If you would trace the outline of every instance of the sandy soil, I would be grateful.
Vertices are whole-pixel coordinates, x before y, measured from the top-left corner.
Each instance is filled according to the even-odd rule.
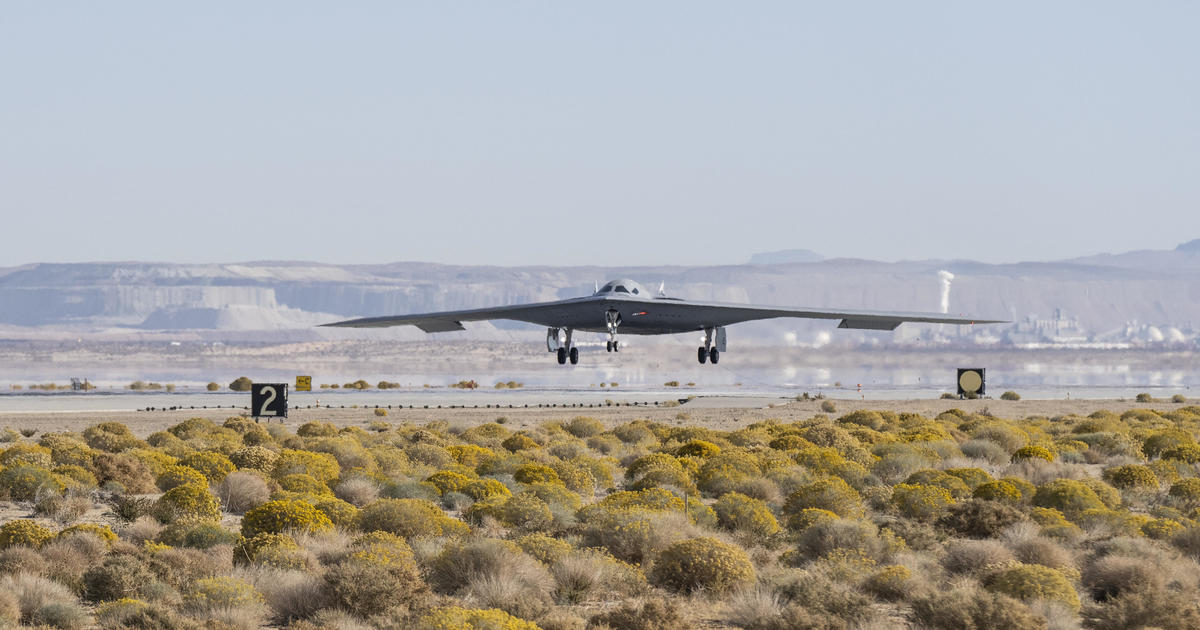
[[[474,425],[505,417],[510,428],[528,427],[547,421],[585,415],[597,418],[611,426],[636,419],[704,426],[722,430],[732,430],[750,423],[772,418],[787,422],[806,419],[820,412],[821,401],[799,401],[729,398],[699,398],[675,407],[638,406],[517,408],[391,409],[386,417],[377,417],[373,408],[300,409],[291,411],[284,423],[293,429],[306,422],[317,420],[331,422],[339,426],[364,425],[377,420],[395,423],[420,423],[443,420],[455,425]],[[934,400],[853,401],[835,400],[838,415],[861,409],[886,410],[917,413],[932,417],[950,408],[958,408],[971,412],[985,411],[998,417],[1019,419],[1035,416],[1085,415],[1103,409],[1119,413],[1135,408],[1172,409],[1185,405],[1170,402],[1138,403],[1127,400],[1040,400],[1018,401],[984,400]],[[32,429],[38,432],[78,431],[97,423],[113,420],[124,423],[141,438],[192,417],[201,417],[220,422],[236,413],[230,409],[170,411],[104,412],[0,413],[0,428]]]

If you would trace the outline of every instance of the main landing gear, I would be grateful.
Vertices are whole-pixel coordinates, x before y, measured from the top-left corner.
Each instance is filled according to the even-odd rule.
[[[560,329],[556,328],[548,328],[547,335],[547,345],[548,351],[556,353],[557,362],[561,365],[565,364],[569,361],[573,365],[578,364],[579,358],[579,353],[578,348],[573,345],[572,338],[572,329],[569,328],[565,329],[565,342],[560,337]]]
[[[722,327],[710,328],[705,329],[704,345],[698,348],[697,353],[698,363],[703,364],[709,361],[714,365],[718,364],[720,356],[720,348],[724,348],[724,331]],[[714,344],[714,334],[716,343]]]

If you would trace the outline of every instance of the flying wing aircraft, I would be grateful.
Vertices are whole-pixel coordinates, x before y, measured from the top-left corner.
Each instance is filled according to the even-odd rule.
[[[323,325],[333,327],[368,328],[413,325],[428,333],[464,330],[463,321],[512,320],[547,326],[547,350],[555,354],[559,364],[578,364],[579,352],[571,340],[574,331],[608,333],[607,351],[619,351],[618,333],[641,335],[673,334],[704,331],[704,344],[697,349],[698,362],[718,364],[720,353],[726,350],[725,326],[748,321],[784,317],[840,320],[839,329],[895,330],[903,322],[955,324],[989,324],[1003,321],[950,316],[935,313],[834,310],[830,309],[796,308],[688,301],[663,295],[662,288],[656,296],[640,284],[630,279],[618,279],[601,286],[590,296],[547,302],[464,310],[355,319]]]

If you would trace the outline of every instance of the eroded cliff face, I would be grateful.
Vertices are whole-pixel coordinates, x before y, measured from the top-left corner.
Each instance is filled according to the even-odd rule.
[[[414,263],[345,266],[273,262],[220,265],[194,265],[141,263],[41,264],[6,270],[0,277],[0,324],[26,327],[55,326],[115,327],[164,330],[299,330],[338,318],[470,308],[533,301],[544,301],[589,294],[595,283],[614,277],[632,277],[655,289],[663,281],[669,295],[683,298],[784,305],[874,309],[936,311],[940,309],[939,269],[953,272],[949,311],[1018,320],[1031,316],[1050,317],[1057,308],[1094,334],[1120,328],[1130,321],[1187,329],[1200,325],[1200,252],[1176,251],[1153,256],[1154,266],[1142,269],[1135,265],[1110,266],[1096,261],[999,265],[949,261],[889,263],[841,259],[809,263],[704,267],[624,267],[520,268],[468,267]],[[747,333],[769,335],[827,325],[789,320],[747,328]]]

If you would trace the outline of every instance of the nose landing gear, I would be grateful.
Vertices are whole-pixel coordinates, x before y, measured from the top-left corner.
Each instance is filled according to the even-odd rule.
[[[608,352],[619,352],[619,343],[617,339],[617,329],[621,323],[621,317],[619,312],[615,309],[611,309],[605,312],[606,327],[608,332],[608,340],[606,344],[606,348]]]

